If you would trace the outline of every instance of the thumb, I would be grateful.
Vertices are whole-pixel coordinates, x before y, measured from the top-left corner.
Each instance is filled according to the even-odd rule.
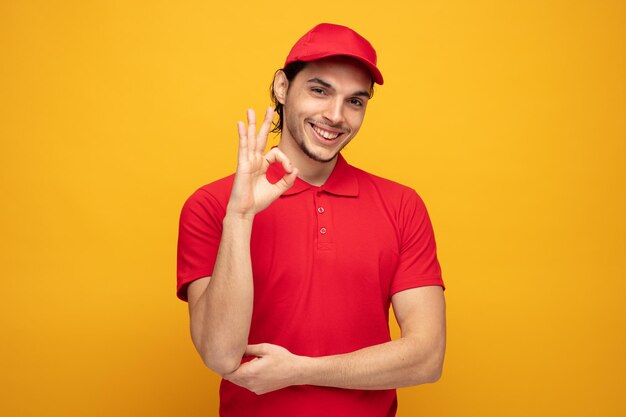
[[[278,182],[274,184],[279,190],[280,194],[282,194],[293,186],[297,177],[298,172],[297,168],[293,168],[292,172],[290,173],[286,173]]]

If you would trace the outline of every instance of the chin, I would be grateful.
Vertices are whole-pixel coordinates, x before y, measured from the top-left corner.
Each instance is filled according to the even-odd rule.
[[[331,149],[322,148],[316,152],[317,151],[303,141],[299,141],[298,144],[303,153],[312,160],[323,163],[329,163],[335,160],[340,151],[344,148],[347,143],[342,144],[337,150]]]
[[[338,152],[336,152],[330,156],[326,155],[320,155],[310,150],[306,145],[302,144],[300,147],[304,154],[308,156],[311,159],[318,162],[327,163],[332,162],[335,158],[337,156]]]

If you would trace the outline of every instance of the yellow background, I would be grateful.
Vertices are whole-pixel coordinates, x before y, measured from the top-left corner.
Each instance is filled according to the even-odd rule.
[[[17,1],[1,0],[0,5],[1,271],[0,416],[216,416],[218,379],[203,367],[189,340],[186,305],[175,298],[175,256],[178,216],[184,200],[199,186],[234,171],[237,123],[249,106],[261,111],[269,104],[268,83],[295,40],[316,23],[326,21],[351,25],[374,43],[387,84],[377,89],[361,133],[344,154],[352,164],[414,187],[426,201],[434,224],[447,288],[449,337],[444,376],[437,384],[399,390],[400,416],[625,416],[626,240],[626,5],[620,1],[317,1],[313,2]]]

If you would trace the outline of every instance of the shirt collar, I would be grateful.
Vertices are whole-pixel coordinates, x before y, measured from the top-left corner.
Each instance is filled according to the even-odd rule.
[[[339,153],[336,164],[331,174],[325,183],[319,187],[315,187],[321,190],[335,195],[353,197],[358,196],[359,190],[357,178],[353,167],[348,164],[341,154]],[[285,173],[280,163],[274,163],[269,167],[266,175],[269,181],[274,183],[281,179]],[[294,185],[282,195],[293,195],[306,190],[314,186],[297,177]]]

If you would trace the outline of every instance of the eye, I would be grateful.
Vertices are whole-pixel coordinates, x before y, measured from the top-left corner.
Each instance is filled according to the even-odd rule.
[[[363,105],[363,101],[357,98],[351,98],[349,101],[351,105],[358,107],[362,107]]]
[[[324,89],[317,87],[312,87],[311,90],[313,93],[321,95],[326,95],[326,93]]]

